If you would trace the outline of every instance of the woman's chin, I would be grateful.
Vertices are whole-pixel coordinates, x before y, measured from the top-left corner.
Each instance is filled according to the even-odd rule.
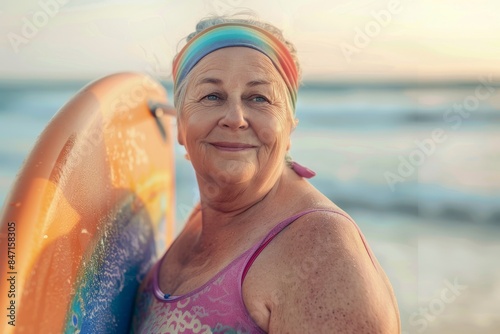
[[[228,161],[222,161],[216,164],[213,172],[210,172],[211,176],[219,185],[224,186],[225,184],[230,185],[236,185],[245,183],[251,180],[254,176],[256,172],[256,164],[248,161],[230,160]]]

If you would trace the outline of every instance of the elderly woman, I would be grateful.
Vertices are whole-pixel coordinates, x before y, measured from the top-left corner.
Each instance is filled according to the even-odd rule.
[[[221,18],[202,20],[174,60],[173,69],[175,104],[178,111],[178,140],[185,148],[195,171],[200,193],[200,203],[190,216],[183,230],[160,261],[153,267],[139,290],[132,331],[142,333],[399,333],[399,315],[391,285],[356,225],[348,215],[305,180],[315,173],[288,159],[290,136],[296,126],[295,111],[299,77],[299,69],[294,48],[274,26],[260,22]]]

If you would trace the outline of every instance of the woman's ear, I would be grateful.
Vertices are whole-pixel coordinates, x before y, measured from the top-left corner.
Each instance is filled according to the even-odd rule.
[[[177,139],[179,144],[183,146],[184,146],[184,132],[180,123],[179,118],[177,118]]]
[[[298,118],[294,118],[293,121],[291,132],[293,132],[299,123],[299,122]]]
[[[300,121],[296,118],[293,118],[292,122],[292,126],[291,129],[290,134],[294,131],[297,126],[299,122]],[[286,148],[287,152],[290,150],[291,146],[291,139],[289,136],[287,146]]]

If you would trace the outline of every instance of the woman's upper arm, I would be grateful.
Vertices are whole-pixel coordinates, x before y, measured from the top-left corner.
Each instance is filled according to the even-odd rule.
[[[283,261],[277,270],[282,270],[283,274],[277,283],[270,311],[269,333],[382,333],[386,334],[399,333],[399,314],[393,300],[392,289],[386,283],[370,258],[354,224],[343,217],[329,213],[315,213],[298,224],[292,224],[286,238],[282,239]]]

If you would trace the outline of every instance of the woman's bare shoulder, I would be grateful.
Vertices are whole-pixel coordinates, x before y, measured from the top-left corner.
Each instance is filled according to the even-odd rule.
[[[274,275],[274,301],[271,302],[270,331],[285,332],[302,328],[304,332],[330,332],[383,333],[397,333],[399,325],[399,317],[391,288],[384,279],[385,275],[372,255],[360,234],[356,225],[348,215],[337,207],[329,207],[330,211],[316,211],[303,216],[288,227],[276,241],[275,249],[281,257],[272,270],[286,274],[282,276]],[[279,319],[294,319],[285,322]]]
[[[368,271],[376,270],[372,261],[371,253],[368,252],[369,247],[365,242],[360,233],[357,226],[350,216],[345,212],[337,207],[314,208],[313,210],[319,210],[304,215],[288,226],[276,239],[276,246],[280,249],[279,253],[284,254],[293,254],[293,257],[287,257],[291,262],[296,261],[303,261],[309,258],[314,258],[316,263],[327,262],[331,265],[343,266],[345,262],[355,261],[358,264],[366,265]]]

